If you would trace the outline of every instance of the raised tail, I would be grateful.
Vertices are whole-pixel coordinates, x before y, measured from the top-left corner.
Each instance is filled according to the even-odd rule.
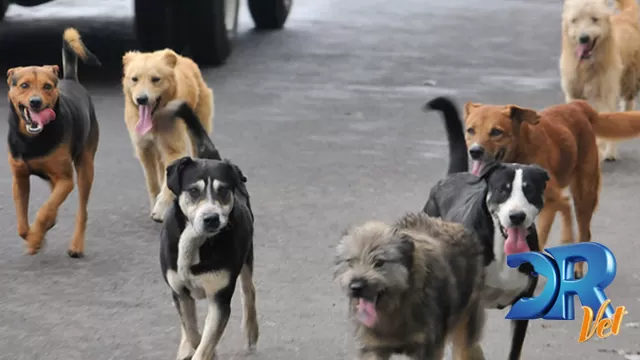
[[[640,137],[640,111],[627,111],[625,112],[604,112],[592,117],[591,120],[592,127],[596,136],[603,139],[620,140],[630,139]]]
[[[222,160],[219,153],[192,107],[183,100],[173,100],[157,113],[155,117],[155,125],[156,129],[162,131],[163,129],[172,128],[175,123],[176,118],[182,118],[185,123],[192,138],[197,148],[195,156],[199,158]]]
[[[615,0],[615,6],[621,11],[631,11],[635,13],[636,14],[638,14],[639,10],[638,12],[639,6],[637,0]]]
[[[63,34],[62,54],[63,66],[63,79],[66,79],[78,81],[77,70],[77,59],[79,58],[83,60],[83,62],[89,65],[101,66],[101,62],[99,60],[84,44],[81,39],[79,32],[74,28],[69,27],[65,30]]]
[[[446,130],[449,144],[449,168],[447,174],[468,171],[468,165],[467,148],[464,136],[464,129],[457,109],[453,101],[446,97],[441,96],[433,99],[424,106],[425,111],[434,110],[438,110],[442,112],[444,117]]]

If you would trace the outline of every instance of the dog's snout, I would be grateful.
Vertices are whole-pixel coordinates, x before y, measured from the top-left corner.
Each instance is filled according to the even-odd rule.
[[[38,96],[33,96],[29,98],[29,105],[32,109],[37,110],[41,108],[43,103],[42,98]]]
[[[220,224],[220,218],[218,214],[212,214],[203,218],[203,223],[206,228],[212,230],[214,230],[218,228]]]
[[[589,36],[585,34],[581,34],[579,38],[579,39],[580,44],[588,44],[590,40],[590,38]]]
[[[526,218],[526,213],[522,211],[514,211],[509,214],[509,218],[513,226],[518,226],[523,224]]]
[[[146,95],[144,94],[136,97],[136,101],[138,105],[145,106],[143,105],[148,105],[149,99],[150,98]]]
[[[482,146],[478,145],[472,145],[469,149],[468,151],[470,156],[473,160],[477,160],[481,158],[484,154],[484,150]]]
[[[366,285],[365,281],[361,279],[355,279],[350,282],[349,287],[352,296],[357,297],[361,295]]]

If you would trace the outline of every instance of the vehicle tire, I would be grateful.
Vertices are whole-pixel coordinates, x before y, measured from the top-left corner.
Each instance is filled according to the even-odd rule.
[[[248,0],[249,9],[257,29],[282,29],[292,7],[293,0]]]
[[[146,52],[164,49],[170,47],[172,40],[171,27],[170,0],[135,0],[134,7],[135,16],[134,25],[135,31],[140,48],[140,50]]]
[[[187,17],[184,23],[188,28],[188,34],[187,45],[189,49],[189,56],[197,63],[202,66],[219,66],[225,63],[231,51],[231,47],[225,21],[225,0],[179,0],[186,8]]]
[[[9,0],[0,0],[0,21],[1,23],[4,19],[4,18],[9,6]]]

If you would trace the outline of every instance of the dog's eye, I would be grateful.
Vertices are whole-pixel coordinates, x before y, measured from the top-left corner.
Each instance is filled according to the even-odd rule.
[[[47,83],[48,84],[44,84],[43,87],[43,89],[48,91],[49,90],[53,89],[53,86],[52,85]]]
[[[133,82],[137,82],[138,81],[138,77],[134,77],[136,76],[132,77],[131,79]]]
[[[468,127],[467,132],[469,135],[473,135],[475,134],[475,130],[473,128],[469,128]]]
[[[374,266],[375,268],[379,268],[383,266],[385,263],[385,261],[383,260],[379,259],[374,262]]]
[[[160,81],[160,77],[157,77],[155,76],[151,78],[151,81],[154,83],[156,83]]]
[[[26,89],[29,88],[29,84],[27,83],[24,83],[20,84],[20,86],[22,89]]]
[[[492,128],[490,131],[489,136],[496,137],[494,136],[499,136],[503,134],[503,131],[499,129],[495,128]]]
[[[599,18],[593,17],[591,18],[593,23],[597,23],[598,19]]]
[[[189,195],[194,198],[198,197],[200,194],[200,189],[198,188],[190,188],[188,191]]]

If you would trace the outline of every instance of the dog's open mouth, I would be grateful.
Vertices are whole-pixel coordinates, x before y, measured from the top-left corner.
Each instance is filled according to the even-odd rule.
[[[590,58],[591,57],[597,41],[597,38],[594,39],[584,44],[583,43],[579,43],[576,48],[576,56],[581,60],[585,60]]]
[[[508,255],[531,251],[527,243],[526,238],[528,231],[524,226],[518,226],[510,227],[506,228],[500,225],[500,230],[504,238],[505,238],[504,249],[505,254]]]
[[[379,294],[374,295],[376,296],[366,298],[362,297],[356,299],[358,302],[357,306],[356,319],[362,323],[365,327],[372,328],[376,324],[378,317],[376,309],[376,305],[378,301]]]
[[[158,108],[160,103],[161,97],[158,97],[155,102],[153,106],[149,105],[138,105],[139,115],[139,119],[135,127],[135,128],[139,135],[144,135],[152,129],[153,125],[152,118],[154,114]]]
[[[489,161],[488,159],[481,159],[479,160],[472,160],[472,166],[471,173],[474,175],[479,176],[481,172]],[[504,158],[506,151],[504,148],[501,148],[496,154],[494,157],[495,161],[500,161]]]
[[[19,104],[19,110],[25,122],[25,127],[27,131],[31,134],[38,134],[43,130],[44,126],[55,119],[56,115],[55,111],[50,108],[45,108],[39,111],[36,111],[28,107]]]

